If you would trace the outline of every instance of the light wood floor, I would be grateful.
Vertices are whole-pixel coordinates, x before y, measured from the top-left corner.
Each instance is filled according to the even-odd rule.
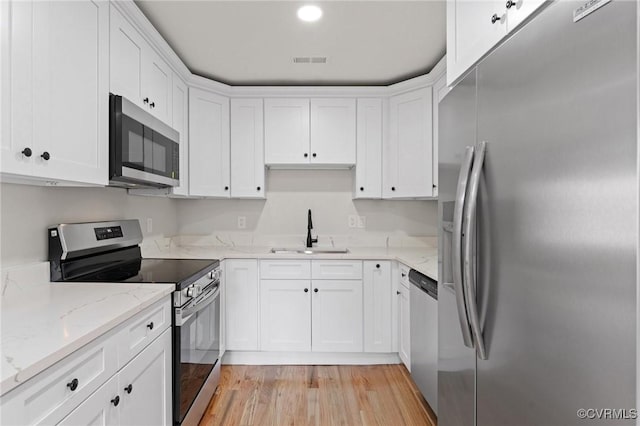
[[[220,386],[214,395],[199,426],[222,425],[271,425],[275,426],[294,425],[374,425],[387,426],[416,425],[436,426],[435,416],[411,379],[405,367],[401,365],[380,365],[376,366],[222,366]]]

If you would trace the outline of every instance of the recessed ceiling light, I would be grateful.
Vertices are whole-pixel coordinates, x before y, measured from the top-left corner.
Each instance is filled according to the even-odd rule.
[[[297,12],[298,18],[304,21],[309,22],[313,22],[319,20],[322,16],[323,12],[318,6],[312,5],[307,5],[299,8]]]

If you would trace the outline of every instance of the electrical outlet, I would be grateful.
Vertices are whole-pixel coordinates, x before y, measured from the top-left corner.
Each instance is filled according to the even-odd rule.
[[[246,216],[238,216],[237,219],[237,225],[238,229],[245,229],[246,227]]]
[[[365,228],[366,226],[366,216],[357,216],[357,227],[360,228]]]
[[[355,215],[349,215],[348,218],[348,227],[351,228],[356,228],[357,226],[357,216]]]
[[[147,233],[152,233],[153,231],[153,219],[151,218],[147,218],[146,223],[146,229]]]

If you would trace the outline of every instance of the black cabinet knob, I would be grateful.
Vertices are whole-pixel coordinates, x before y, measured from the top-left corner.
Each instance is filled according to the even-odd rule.
[[[396,291],[396,294],[399,295],[402,293],[400,291]]]
[[[394,191],[397,189],[395,187],[391,187],[391,190]]]
[[[155,323],[151,322],[145,326],[151,330],[153,330],[154,326],[154,324]]]
[[[312,156],[314,158],[318,155],[315,153],[313,153]]]
[[[48,161],[50,158],[50,154],[46,151],[41,154],[41,158],[42,158],[46,161]]]
[[[150,105],[151,108],[154,108],[155,106],[155,102],[151,102]]]
[[[407,275],[405,273],[401,273],[401,276],[404,277]]]
[[[514,7],[516,5],[517,1],[509,0],[506,3],[506,8],[509,9],[512,7]]]
[[[257,191],[260,191],[261,189],[261,188],[259,185],[257,188]]]
[[[432,186],[434,189],[437,188],[437,185],[433,184]]]
[[[318,288],[315,288],[314,291],[316,293],[319,291]]]
[[[364,187],[360,187],[360,191],[364,191]]]
[[[225,186],[224,189],[225,191],[229,190],[229,186]]]
[[[307,158],[308,157],[308,153],[304,153],[304,157]]]
[[[32,151],[29,147],[25,147],[21,152],[25,157],[31,157],[32,153]]]
[[[304,292],[306,293],[310,290],[308,288],[304,288]]]
[[[493,25],[494,24],[498,21],[501,20],[501,16],[500,18],[497,14],[495,14],[491,17],[491,21]]]
[[[111,403],[115,406],[118,406],[120,401],[120,397],[118,396],[114,397],[116,398],[111,399]]]
[[[378,268],[380,268],[380,264],[376,264],[376,268],[380,269]]]
[[[72,391],[74,391],[77,389],[79,382],[77,378],[74,378],[71,382],[67,383],[67,387]]]
[[[149,102],[149,98],[147,97],[148,98],[144,98],[143,101],[144,104],[148,104]]]
[[[132,384],[127,385],[124,389],[127,393],[127,394],[131,394],[132,390]]]

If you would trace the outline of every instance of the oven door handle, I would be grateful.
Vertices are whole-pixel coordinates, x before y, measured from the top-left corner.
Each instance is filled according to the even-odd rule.
[[[202,299],[197,303],[193,306],[189,308],[176,313],[176,326],[181,326],[188,321],[193,315],[209,306],[220,294],[220,289],[218,286],[215,291],[212,292],[212,294]]]

